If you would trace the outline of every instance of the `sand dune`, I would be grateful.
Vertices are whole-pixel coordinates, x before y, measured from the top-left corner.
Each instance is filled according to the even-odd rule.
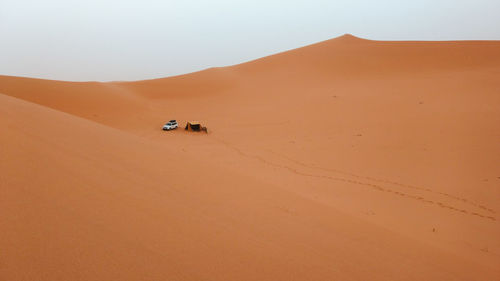
[[[500,229],[498,211],[500,200],[500,137],[498,133],[500,121],[500,43],[495,41],[431,42],[385,42],[366,40],[349,35],[231,67],[217,68],[170,78],[130,82],[80,83],[0,76],[0,207],[0,279],[11,280],[422,280],[500,280]],[[166,133],[160,130],[162,124],[173,117],[182,122],[196,118],[209,126],[209,135],[190,134],[180,130]]]

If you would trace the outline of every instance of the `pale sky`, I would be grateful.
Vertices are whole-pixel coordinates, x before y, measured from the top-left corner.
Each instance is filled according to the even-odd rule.
[[[364,38],[382,40],[500,40],[500,0],[303,0],[255,0],[251,1],[223,0],[202,1],[198,0],[171,1],[139,0],[88,0],[82,1],[60,0],[0,0],[0,74],[62,80],[83,81],[137,80],[170,76],[196,71],[211,67],[231,65],[329,39],[348,33]]]

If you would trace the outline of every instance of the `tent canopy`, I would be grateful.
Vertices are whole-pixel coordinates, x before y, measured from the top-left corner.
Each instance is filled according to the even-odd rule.
[[[192,131],[200,131],[202,130],[202,126],[201,126],[200,122],[196,121],[190,121],[186,123],[185,130]]]

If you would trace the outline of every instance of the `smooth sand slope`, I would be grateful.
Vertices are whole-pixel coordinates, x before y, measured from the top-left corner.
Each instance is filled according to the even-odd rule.
[[[500,65],[500,43],[495,41],[431,42],[379,42],[345,36],[232,67],[216,68],[181,76],[136,82],[78,83],[0,76],[0,280],[500,280]],[[173,117],[183,123],[191,119],[204,121],[210,134],[190,134],[183,131],[161,132],[161,125]]]

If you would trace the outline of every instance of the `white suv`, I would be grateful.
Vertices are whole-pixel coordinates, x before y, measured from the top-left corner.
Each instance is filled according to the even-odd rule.
[[[170,121],[166,123],[163,127],[163,130],[172,130],[178,128],[178,124],[176,120],[170,120]]]

